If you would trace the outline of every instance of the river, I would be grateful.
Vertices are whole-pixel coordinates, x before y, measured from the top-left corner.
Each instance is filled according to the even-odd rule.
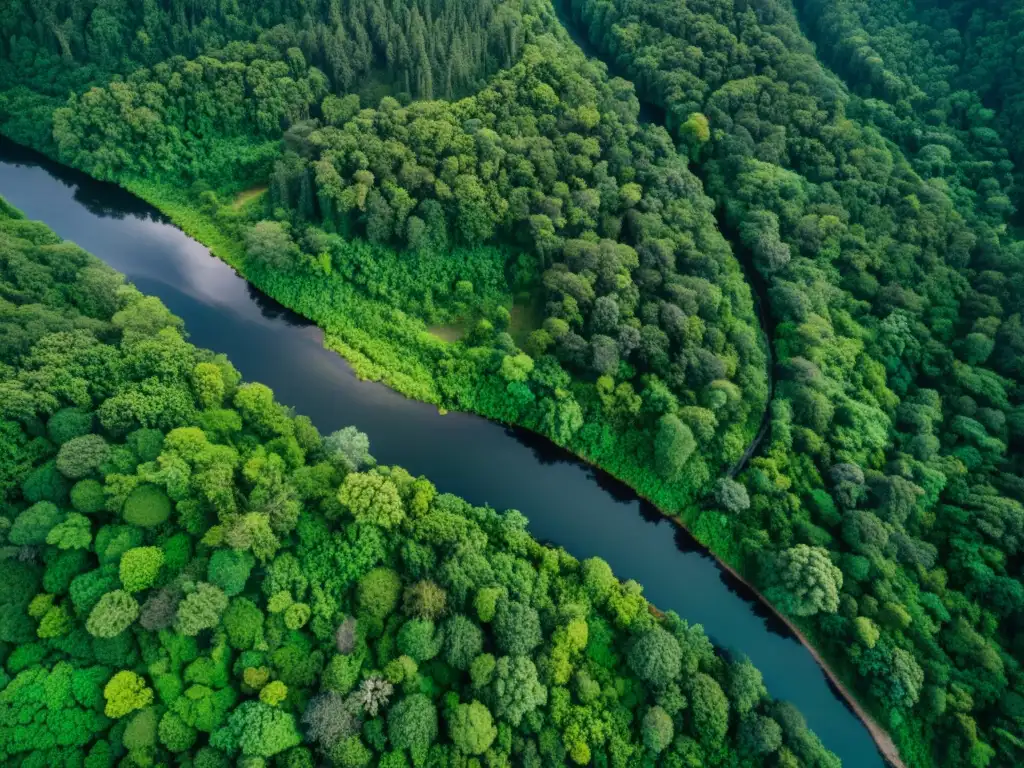
[[[376,459],[429,477],[441,491],[458,494],[474,504],[523,511],[535,538],[560,546],[579,558],[599,556],[609,563],[620,578],[638,580],[651,603],[701,625],[717,645],[747,655],[762,672],[771,695],[794,702],[827,747],[853,768],[881,768],[884,762],[864,725],[854,716],[810,654],[778,619],[742,584],[725,572],[700,545],[617,480],[580,462],[542,438],[467,414],[441,414],[432,406],[405,398],[382,385],[358,380],[344,359],[322,347],[323,333],[316,327],[263,294],[145,203],[121,189],[60,166],[0,138],[0,194],[31,218],[41,220],[63,237],[79,244],[125,275],[143,292],[160,297],[184,322],[192,343],[226,354],[245,378],[271,386],[279,401],[310,417],[324,434],[350,424],[367,433]]]

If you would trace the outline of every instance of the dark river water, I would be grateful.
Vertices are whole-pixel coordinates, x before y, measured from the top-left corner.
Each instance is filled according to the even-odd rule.
[[[324,434],[350,424],[369,434],[372,452],[380,462],[402,466],[433,481],[440,491],[457,494],[475,504],[522,511],[529,519],[532,534],[581,558],[598,556],[608,561],[619,578],[638,580],[652,603],[702,625],[716,644],[748,656],[762,672],[771,695],[794,702],[826,745],[853,768],[883,767],[884,763],[867,731],[840,698],[810,654],[748,590],[724,572],[698,544],[620,482],[585,465],[543,439],[466,414],[440,415],[434,407],[405,398],[382,385],[359,381],[343,359],[322,347],[322,331],[261,293],[146,204],[116,186],[95,181],[0,139],[0,194],[31,218],[40,220],[126,275],[144,293],[158,296],[185,324],[192,343],[226,354],[246,379],[266,383],[281,402],[310,417]]]

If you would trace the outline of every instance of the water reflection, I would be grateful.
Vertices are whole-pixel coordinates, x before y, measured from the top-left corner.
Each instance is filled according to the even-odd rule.
[[[382,462],[398,464],[430,478],[442,492],[453,492],[476,504],[524,511],[532,534],[579,557],[602,556],[621,578],[639,581],[654,604],[704,626],[713,642],[746,654],[762,672],[771,695],[793,701],[825,744],[852,766],[872,768],[883,764],[863,726],[847,711],[810,655],[747,589],[723,572],[699,544],[613,477],[578,462],[566,452],[535,434],[507,428],[467,414],[440,415],[433,406],[411,401],[382,386],[358,380],[343,359],[323,348],[321,331],[249,285],[228,267],[129,195],[109,185],[93,182],[0,141],[0,195],[125,273],[143,291],[159,296],[184,321],[194,343],[228,355],[245,378],[268,384],[282,402],[309,416],[324,433],[352,424],[369,434],[373,451]]]

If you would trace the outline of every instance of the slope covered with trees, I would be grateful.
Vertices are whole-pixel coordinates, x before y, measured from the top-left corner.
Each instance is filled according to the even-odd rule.
[[[620,584],[601,560],[580,561],[531,539],[522,514],[474,507],[399,468],[375,465],[365,436],[350,427],[323,437],[305,417],[294,417],[260,384],[244,383],[228,360],[188,344],[177,317],[80,249],[0,202],[0,762],[14,766],[198,765],[350,766],[609,765],[838,766],[791,706],[768,700],[759,672],[748,662],[719,655],[699,628],[651,610],[636,583]]]
[[[505,53],[516,61],[490,79],[485,87],[461,101],[409,101],[400,93],[368,109],[315,66],[319,57],[273,29],[250,43],[233,42],[193,59],[175,57],[49,103],[49,118],[25,120],[42,93],[29,71],[13,67],[24,87],[9,89],[0,105],[5,130],[96,176],[128,183],[144,177],[159,198],[185,197],[188,207],[245,247],[232,260],[271,295],[323,324],[364,374],[378,376],[410,395],[532,428],[600,464],[674,512],[688,508],[719,472],[738,461],[758,430],[767,400],[766,356],[749,287],[713,216],[710,203],[663,128],[640,124],[633,89],[572,47],[545,2],[522,8],[509,2],[493,13],[517,33]],[[425,324],[457,323],[465,330],[459,344],[440,345],[420,332]],[[269,182],[269,193],[239,210],[232,199],[244,180]]]
[[[363,371],[419,398],[530,426],[611,470],[674,514],[803,626],[887,722],[912,766],[1014,766],[1024,762],[1024,587],[1021,582],[1024,527],[1024,246],[1012,229],[1020,196],[1020,11],[991,3],[787,2],[780,0],[572,0],[571,17],[613,68],[665,114],[665,127],[642,125],[633,87],[570,45],[547,0],[518,3],[325,5],[54,2],[13,4],[3,19],[1,130],[95,174],[140,190],[208,240],[260,287],[327,328],[329,341]],[[713,478],[744,452],[767,396],[763,352],[748,288],[723,231],[768,283],[780,380],[771,405],[771,439],[739,480]],[[467,39],[453,86],[440,89],[448,55],[417,44],[421,24]],[[462,339],[450,345],[429,336],[425,324],[460,324]],[[270,188],[244,205],[234,195],[253,183]],[[163,35],[139,49],[148,22]]]
[[[732,228],[770,284],[771,307],[778,323],[774,342],[783,374],[773,404],[772,441],[742,478],[749,505],[731,505],[723,495],[715,549],[733,553],[791,615],[814,616],[814,636],[838,657],[868,695],[885,711],[909,761],[919,764],[1011,766],[1021,761],[1020,666],[1024,601],[1020,564],[1022,438],[1020,274],[1022,249],[1006,228],[1008,173],[962,197],[980,169],[965,144],[960,187],[924,177],[876,127],[854,118],[868,107],[853,103],[839,80],[819,66],[788,5],[762,2],[756,10],[727,3],[576,0],[573,12],[593,42],[635,81],[643,95],[665,108],[673,133],[690,154]]]
[[[1018,210],[1022,207],[1020,170],[1024,163],[1024,4],[1012,2],[920,2],[904,4],[876,0],[870,3],[834,2],[808,2],[801,7],[822,55],[867,101],[864,106],[880,128],[894,130],[916,159],[915,166],[922,175],[942,174],[954,184],[963,179],[966,195],[972,188],[981,192],[983,210],[990,215],[1009,213],[1008,200]]]

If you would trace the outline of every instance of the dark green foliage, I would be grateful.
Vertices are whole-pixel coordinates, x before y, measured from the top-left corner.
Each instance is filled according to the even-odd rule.
[[[542,754],[570,756],[578,764],[655,751],[671,733],[650,701],[672,709],[675,736],[738,756],[740,742],[721,735],[722,690],[730,690],[744,718],[773,715],[762,686],[720,662],[704,636],[671,614],[658,623],[634,584],[621,585],[606,566],[553,552],[527,536],[523,515],[473,507],[396,467],[377,467],[354,434],[327,444],[348,458],[325,461],[312,426],[292,418],[265,387],[243,384],[223,360],[216,365],[224,390],[210,389],[209,355],[188,345],[161,307],[128,289],[116,301],[89,300],[90,321],[74,345],[58,333],[41,336],[13,359],[10,378],[35,401],[72,408],[72,400],[51,382],[79,375],[97,415],[88,433],[62,443],[98,435],[110,457],[73,486],[74,513],[34,495],[56,477],[57,443],[11,446],[28,473],[47,466],[45,482],[9,487],[11,557],[0,559],[0,763],[16,765],[186,764],[197,766],[260,765],[458,765],[472,758],[509,766]],[[920,696],[921,680],[913,666],[900,659],[888,675],[876,660],[869,674],[889,697]],[[783,746],[803,755],[810,737],[799,721],[777,717]],[[81,317],[81,307],[54,291],[40,310],[62,318]],[[27,361],[60,353],[61,375],[41,376]],[[20,242],[16,252],[27,264],[46,263],[48,251]],[[227,415],[209,432],[195,415],[205,406]],[[675,661],[635,661],[661,650],[666,637],[676,651]],[[92,355],[106,361],[101,385],[90,386]],[[19,327],[20,315],[0,313],[0,331]],[[750,754],[767,747],[742,730]],[[2,295],[15,295],[8,275],[0,270]],[[965,626],[961,643],[969,649],[975,638]],[[163,359],[159,378],[146,366]],[[696,706],[683,710],[683,691]],[[85,259],[78,269],[99,269]]]
[[[528,656],[542,640],[542,634],[538,612],[530,606],[508,600],[502,600],[498,604],[493,623],[493,629],[499,648],[507,654],[515,656]]]
[[[207,573],[210,583],[222,589],[224,593],[230,597],[239,594],[245,587],[254,563],[254,559],[250,553],[227,549],[217,549],[210,558]]]
[[[1020,207],[1019,55],[1020,4],[805,1],[747,6],[684,1],[573,0],[572,16],[598,49],[638,83],[642,96],[660,108],[722,212],[725,229],[747,252],[768,289],[778,371],[769,436],[741,481],[750,505],[726,483],[694,527],[699,537],[753,578],[784,611],[811,619],[814,640],[853,677],[861,696],[881,713],[909,765],[1013,765],[1021,749],[1002,735],[1022,724],[995,703],[1022,683],[1018,635],[1000,617],[1019,616],[1020,549],[1021,491],[1021,386],[1024,364],[1021,242],[1014,207]],[[773,726],[748,717],[742,731],[753,752],[773,752],[778,743]],[[956,698],[958,706],[932,706],[922,700],[922,684],[941,692],[932,702]],[[776,717],[786,738],[799,730]]]
[[[78,408],[65,408],[52,415],[47,423],[47,434],[54,443],[60,445],[74,438],[88,435],[92,429],[93,415]]]

